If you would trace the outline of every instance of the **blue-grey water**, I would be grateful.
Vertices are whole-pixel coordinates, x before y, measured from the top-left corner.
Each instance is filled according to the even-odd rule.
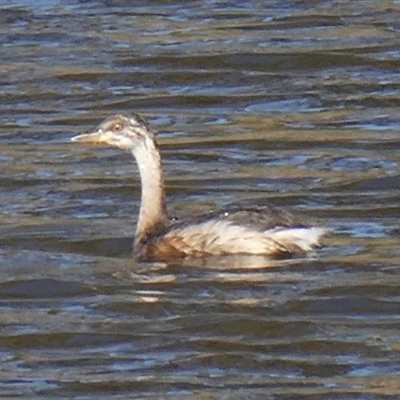
[[[0,5],[0,222],[0,398],[53,399],[257,399],[360,400],[398,399],[400,391],[400,171],[400,97],[400,1],[391,1],[149,1],[8,0]],[[117,112],[138,112],[146,116],[158,134],[165,170],[170,215],[186,216],[233,204],[283,206],[331,230],[323,249],[312,257],[273,263],[253,258],[196,260],[164,264],[137,264],[131,257],[131,244],[140,201],[140,185],[137,170],[130,155],[111,148],[93,147],[70,142],[70,137],[93,129],[104,117]]]

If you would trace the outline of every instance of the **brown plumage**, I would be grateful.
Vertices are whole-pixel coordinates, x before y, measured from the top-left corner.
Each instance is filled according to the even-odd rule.
[[[297,253],[303,254],[309,252],[318,245],[324,229],[303,225],[287,212],[270,207],[237,209],[226,211],[208,213],[189,220],[177,221],[170,221],[167,214],[166,207],[163,174],[161,160],[154,134],[145,119],[137,115],[132,116],[116,115],[105,120],[94,133],[79,135],[71,139],[76,142],[103,143],[125,150],[131,151],[138,165],[142,187],[142,197],[134,244],[134,253],[140,260],[169,260],[187,257],[196,257],[251,254],[273,257],[288,257]]]

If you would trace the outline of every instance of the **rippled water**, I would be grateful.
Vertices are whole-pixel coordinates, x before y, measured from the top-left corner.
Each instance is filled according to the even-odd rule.
[[[1,165],[0,228],[0,398],[149,399],[397,399],[400,392],[400,314],[399,279],[400,144],[399,83],[400,1],[261,2],[257,1],[137,1],[9,1],[0,7],[0,161]],[[119,111],[144,113],[157,131],[163,155],[171,215],[186,215],[232,204],[271,204],[284,206],[331,229],[325,248],[314,258],[271,263],[255,258],[202,260],[172,264],[135,264],[130,255],[140,192],[138,176],[130,155],[114,149],[85,146],[69,142],[72,135],[92,129],[106,116]]]

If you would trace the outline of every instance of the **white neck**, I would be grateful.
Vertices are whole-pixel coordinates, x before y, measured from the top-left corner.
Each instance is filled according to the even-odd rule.
[[[144,244],[149,236],[164,226],[167,219],[167,214],[166,209],[162,166],[159,152],[156,143],[152,139],[147,137],[144,142],[134,149],[132,153],[135,158],[138,165],[141,181],[141,186],[142,190],[140,212],[136,230],[135,241],[135,245]]]

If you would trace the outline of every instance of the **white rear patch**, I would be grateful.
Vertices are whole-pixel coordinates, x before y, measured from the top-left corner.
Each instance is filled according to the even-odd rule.
[[[309,252],[315,247],[320,246],[320,239],[326,232],[326,230],[322,228],[312,227],[306,227],[304,228],[279,228],[271,230],[266,231],[265,233],[270,235],[271,238],[282,244],[290,249],[294,246],[305,252]]]

